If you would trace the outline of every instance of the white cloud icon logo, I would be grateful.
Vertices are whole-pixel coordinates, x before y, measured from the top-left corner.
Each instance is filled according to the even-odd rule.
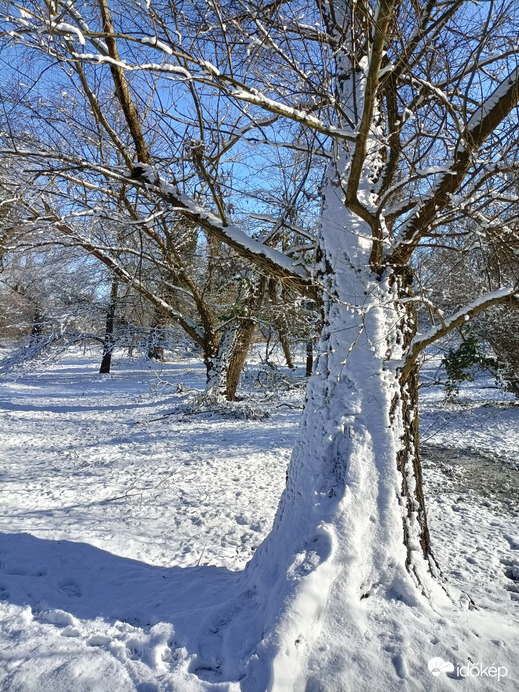
[[[445,661],[439,657],[435,657],[430,659],[428,663],[428,669],[434,676],[438,676],[442,673],[448,673],[454,671],[454,666],[451,662]]]

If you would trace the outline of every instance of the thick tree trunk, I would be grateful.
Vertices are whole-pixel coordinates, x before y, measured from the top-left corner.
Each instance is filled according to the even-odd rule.
[[[407,520],[414,518],[419,527],[419,542],[422,554],[435,573],[435,561],[432,555],[423,488],[423,483],[420,450],[418,399],[418,368],[416,364],[409,371],[409,375],[399,374],[400,399],[394,398],[395,407],[401,406],[402,410],[403,433],[401,449],[397,452],[397,466],[402,476],[402,495],[406,500]],[[407,350],[417,330],[417,319],[414,301],[404,302],[401,310],[405,313],[402,319],[401,337],[404,350]],[[400,296],[404,301],[410,297],[409,292],[413,277],[411,271],[408,270],[395,279]],[[404,542],[408,550],[406,563],[407,569],[415,570],[412,551],[416,548],[407,534],[408,530],[407,521],[404,521]],[[420,581],[420,574],[415,575]]]
[[[387,647],[380,652],[398,679],[390,654],[390,639],[407,605],[427,612],[431,594],[446,598],[434,579],[425,511],[419,458],[416,371],[403,380],[401,372],[406,349],[417,326],[408,300],[408,275],[388,268],[382,274],[370,269],[369,228],[343,206],[340,190],[329,184],[321,228],[321,269],[318,280],[323,288],[324,323],[298,439],[290,463],[286,485],[270,535],[262,542],[242,577],[242,597],[214,615],[207,626],[218,635],[207,639],[199,653],[208,666],[218,665],[224,676],[230,656],[229,675],[237,660],[242,662],[244,678],[252,691],[322,689],[322,682],[310,671],[334,668],[333,660],[343,658],[344,632],[351,634],[350,666],[354,660],[359,668],[351,671],[352,688],[363,683],[365,689],[390,689],[368,679],[369,662],[363,644],[366,629],[377,630],[384,619],[380,640],[387,636]],[[339,226],[337,202],[341,201],[342,222]],[[328,680],[327,690],[343,689]],[[236,634],[248,630],[246,639]]]
[[[218,398],[224,398],[229,401],[235,401],[237,388],[246,358],[255,331],[256,321],[247,319],[236,319],[225,327],[221,336],[216,354],[206,359],[207,375],[206,391],[212,396]]]
[[[240,378],[245,362],[249,348],[253,338],[256,327],[256,320],[242,320],[238,328],[234,342],[227,373],[226,392],[226,396],[229,401],[236,401],[236,393]]]
[[[344,534],[350,574],[349,585],[359,598],[366,598],[383,584],[385,589],[392,589],[396,577],[423,590],[427,577],[430,550],[420,473],[415,373],[402,382],[400,368],[405,347],[415,327],[409,313],[397,302],[402,295],[401,279],[389,273],[384,277],[343,268],[339,277],[328,271],[329,297],[325,306],[325,324],[319,346],[319,356],[310,382],[300,436],[289,470],[287,487],[272,535],[288,530],[299,532],[303,523],[333,519],[329,529]],[[308,536],[298,542],[308,543]],[[371,552],[371,559],[366,559],[366,552]]]
[[[241,316],[229,321],[222,331],[216,352],[208,355],[205,360],[207,369],[207,383],[206,390],[211,396],[222,397],[230,401],[235,401],[237,388],[249,348],[255,331],[256,323],[254,316],[260,308],[264,293],[266,282],[264,277],[253,276],[250,280],[244,296],[241,296],[240,303],[241,308],[248,316]]]
[[[216,354],[206,360],[207,374],[206,392],[212,396],[218,398],[224,398],[229,401],[236,401],[236,392],[247,354],[255,329],[255,321],[248,319],[234,319],[227,324],[222,332]]]
[[[106,315],[105,334],[103,344],[103,351],[99,374],[109,374],[111,369],[112,354],[115,346],[114,331],[116,309],[118,294],[118,281],[116,277],[112,278],[110,301]]]
[[[227,380],[229,365],[233,349],[237,334],[238,324],[236,320],[230,320],[222,330],[217,346],[215,346],[213,339],[207,346],[204,360],[206,365],[207,374],[206,385],[206,394],[211,397],[217,399],[226,399]]]

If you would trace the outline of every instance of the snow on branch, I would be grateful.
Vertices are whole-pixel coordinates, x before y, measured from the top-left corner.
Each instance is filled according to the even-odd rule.
[[[161,72],[176,75],[182,78],[189,79],[193,77],[191,73],[183,67],[165,62],[161,63],[154,63],[130,64],[124,60],[116,60],[109,56],[100,54],[82,53],[72,52],[71,57],[75,60],[100,64],[104,63],[118,67],[127,71]]]
[[[398,243],[386,258],[387,263],[394,265],[402,265],[406,263],[436,217],[451,203],[453,196],[461,186],[472,165],[474,155],[485,141],[499,126],[519,101],[519,68],[517,66],[479,106],[469,120],[459,139],[451,161],[438,176],[429,192],[416,207],[405,223]]]
[[[233,224],[224,224],[220,218],[197,203],[187,195],[179,190],[177,186],[163,181],[151,166],[139,165],[134,168],[132,179],[134,184],[141,183],[152,191],[156,191],[171,205],[170,209],[181,213],[196,223],[237,252],[242,257],[251,262],[260,270],[292,285],[298,290],[306,294],[313,294],[313,281],[306,268],[298,264],[281,252],[249,237],[246,233]]]
[[[517,286],[498,289],[480,297],[465,306],[449,317],[444,319],[424,334],[418,334],[412,341],[409,347],[403,370],[403,375],[412,368],[418,355],[422,351],[428,346],[464,324],[481,312],[493,306],[500,304],[508,303],[515,308],[519,308],[519,290]]]
[[[90,28],[79,11],[76,8],[74,0],[65,0],[64,4],[71,16],[77,23],[83,35],[86,35],[90,33]],[[108,48],[105,42],[97,37],[93,36],[89,38],[90,43],[100,51],[104,55],[108,54]]]
[[[508,114],[519,98],[519,67],[517,67],[501,83],[488,98],[484,100],[476,110],[468,121],[464,138],[470,142],[473,141],[475,145],[480,145],[482,137],[486,138],[488,131],[489,123],[494,123],[496,125]]]
[[[323,134],[348,141],[355,141],[357,136],[355,131],[328,125],[318,118],[306,112],[286,105],[278,101],[273,100],[253,89],[248,89],[239,88],[230,92],[231,95],[238,99],[260,107],[270,112],[278,114],[300,123]]]
[[[237,99],[258,106],[271,113],[290,119],[327,136],[354,142],[358,134],[354,131],[331,125],[301,109],[294,108],[283,103],[272,99],[252,88],[248,88],[227,74],[222,74],[214,64],[173,47],[153,36],[136,37],[129,34],[115,32],[106,0],[100,0],[100,4],[103,21],[103,31],[92,31],[85,21],[72,0],[66,0],[65,5],[71,17],[78,25],[62,21],[40,19],[45,29],[38,29],[37,33],[44,31],[60,34],[68,38],[75,37],[81,46],[85,46],[87,41],[100,51],[95,53],[70,51],[70,56],[74,61],[95,64],[107,64],[116,72],[121,82],[123,72],[136,72],[140,71],[162,73],[182,79],[195,81],[207,84]],[[152,62],[130,63],[118,55],[115,39],[119,39],[155,49],[167,56],[173,56],[183,63],[194,66],[192,70],[165,60],[159,63]]]
[[[50,21],[50,28],[60,33],[67,34],[72,34],[76,36],[80,44],[84,46],[85,44],[85,39],[83,33],[76,26],[63,22],[55,23]]]
[[[74,166],[79,171],[92,171],[110,179],[117,180],[136,187],[142,187],[152,194],[156,194],[169,204],[170,211],[177,211],[194,222],[230,247],[240,256],[254,264],[258,269],[268,275],[273,276],[291,285],[302,293],[313,297],[315,291],[312,277],[305,267],[285,254],[250,237],[235,225],[225,225],[220,218],[200,205],[187,195],[179,190],[177,186],[162,180],[153,167],[143,164],[139,164],[135,166],[131,177],[123,170],[72,157],[52,151],[4,148],[0,148],[0,154],[29,158],[36,160],[51,160],[57,163],[66,164],[66,174],[70,174],[70,165]],[[53,173],[59,176],[61,170],[55,169]]]

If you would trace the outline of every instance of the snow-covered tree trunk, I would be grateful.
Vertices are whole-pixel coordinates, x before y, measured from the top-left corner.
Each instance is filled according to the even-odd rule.
[[[287,483],[271,533],[258,549],[243,576],[243,602],[233,605],[235,612],[230,627],[210,623],[221,642],[217,647],[214,636],[202,644],[201,656],[209,664],[231,669],[237,656],[247,662],[243,673],[252,681],[250,690],[304,690],[313,661],[339,656],[344,640],[344,628],[348,628],[361,667],[368,663],[362,660],[361,631],[372,599],[377,609],[383,601],[390,613],[391,604],[428,607],[430,591],[441,591],[431,576],[432,563],[423,500],[417,440],[416,386],[414,369],[402,379],[402,358],[415,329],[413,312],[406,301],[409,278],[388,268],[380,274],[369,267],[371,247],[367,225],[343,205],[335,171],[331,169],[325,195],[320,235],[321,263],[319,279],[324,294],[324,324],[299,435],[289,467]],[[242,615],[249,622],[250,638],[236,641]],[[342,644],[335,650],[329,646],[335,635]],[[326,643],[319,642],[320,632],[326,632]],[[220,612],[217,617],[222,623],[228,615]]]
[[[344,563],[353,571],[347,580],[359,599],[367,597],[382,584],[391,591],[396,579],[408,581],[404,574],[412,566],[413,580],[417,585],[427,567],[422,557],[429,552],[422,507],[420,480],[416,478],[416,449],[413,435],[405,431],[416,427],[413,382],[401,382],[399,371],[408,319],[397,306],[398,284],[391,275],[381,278],[344,267],[341,272],[328,273],[324,327],[314,374],[310,382],[300,435],[289,470],[287,487],[273,534],[284,532],[291,523],[294,542],[310,546],[318,524],[331,522],[327,532],[344,537],[343,546],[350,556]],[[310,522],[309,534],[303,538],[302,524]]]
[[[214,349],[214,340],[209,344],[204,357],[207,372],[206,389],[206,393],[209,397],[217,399],[222,399],[226,397],[227,378],[229,364],[236,339],[238,330],[238,324],[235,319],[231,319],[223,328],[217,347]]]

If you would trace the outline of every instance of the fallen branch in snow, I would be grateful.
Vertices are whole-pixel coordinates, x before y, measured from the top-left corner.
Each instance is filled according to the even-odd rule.
[[[220,416],[224,418],[251,420],[264,420],[270,417],[270,413],[256,404],[252,401],[229,402],[224,400],[220,400],[210,394],[204,392],[193,396],[191,400],[158,417],[152,418],[145,420],[135,421],[134,425],[139,425],[164,420],[172,416],[186,416],[201,415]],[[301,407],[293,407],[288,404],[280,404],[296,408]]]
[[[250,401],[232,402],[217,398],[208,393],[204,393],[194,397],[190,402],[185,405],[184,413],[188,415],[206,414],[215,415],[219,415],[226,418],[252,420],[264,420],[270,417],[270,413]]]
[[[295,406],[288,403],[283,403],[276,405],[275,408],[280,408],[284,406],[285,406],[291,409],[298,410],[303,410],[304,406]]]

